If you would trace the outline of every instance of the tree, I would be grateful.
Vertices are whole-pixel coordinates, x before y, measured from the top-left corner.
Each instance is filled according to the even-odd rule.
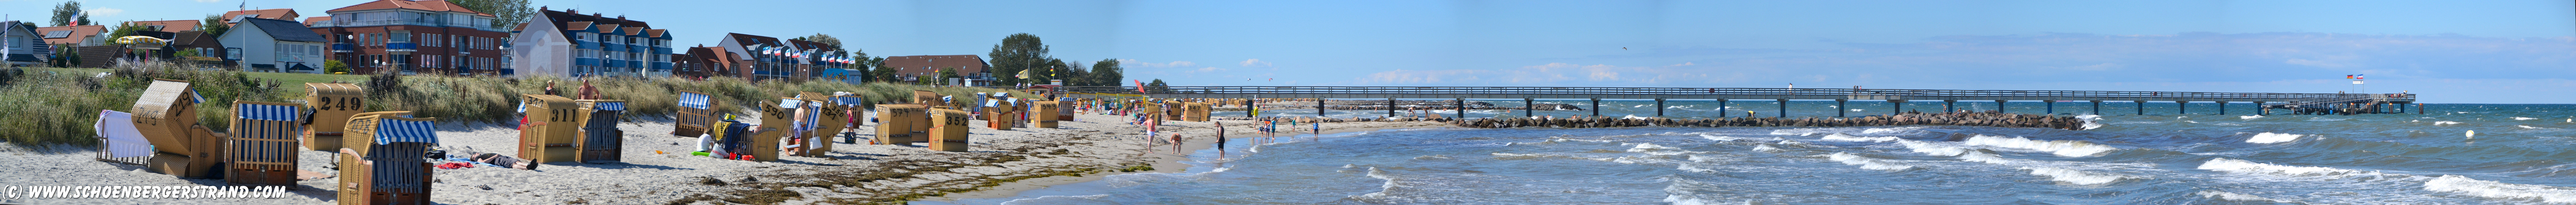
[[[1048,49],[1041,41],[1039,37],[1026,33],[1017,33],[1005,37],[1000,45],[996,43],[987,57],[993,58],[987,63],[993,66],[991,70],[996,76],[998,84],[1007,84],[1030,83],[1029,81],[1015,77],[1021,71],[1038,67],[1052,57],[1047,55]]]
[[[229,30],[231,26],[225,22],[227,19],[222,19],[220,14],[216,14],[212,15],[208,15],[204,20],[201,20],[201,24],[197,29],[208,35],[215,36],[220,36]]]
[[[504,29],[511,28],[518,24],[528,21],[537,12],[532,9],[530,0],[450,0],[450,2],[466,8],[466,9],[497,16],[490,26]]]
[[[1058,78],[1066,81],[1065,85],[1070,86],[1087,86],[1092,84],[1089,78],[1087,77],[1089,73],[1084,65],[1077,61],[1066,61],[1063,70],[1064,75]]]
[[[90,20],[86,14],[82,14],[81,3],[77,1],[66,1],[55,8],[52,12],[51,22],[52,26],[68,26],[71,21],[76,19],[80,22],[88,24],[95,25],[96,23]]]
[[[1091,68],[1091,72],[1085,76],[1090,82],[1095,83],[1091,86],[1119,86],[1125,83],[1123,77],[1123,71],[1118,60],[1114,59],[1106,59],[1095,62]]]
[[[941,68],[937,71],[936,75],[931,76],[937,79],[929,79],[935,81],[941,85],[947,85],[948,79],[952,78],[956,78],[960,77],[956,70],[959,68],[951,67],[947,68]]]
[[[872,68],[869,72],[865,73],[868,77],[864,80],[875,82],[894,82],[899,81],[893,68],[885,66],[882,62],[885,59],[881,57],[867,59]]]
[[[1154,93],[1168,93],[1167,84],[1163,80],[1159,79],[1155,79],[1149,82],[1145,87],[1149,90]]]
[[[119,23],[111,30],[110,34],[103,44],[112,44],[123,45],[120,43],[116,43],[115,39],[120,37],[138,35],[134,32],[148,30],[150,27],[130,22],[126,22],[124,23]]]

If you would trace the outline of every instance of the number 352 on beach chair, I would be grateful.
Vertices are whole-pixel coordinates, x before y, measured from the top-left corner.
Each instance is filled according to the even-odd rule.
[[[394,116],[408,111],[360,113],[352,117],[346,127],[343,148],[339,157],[339,182],[337,186],[337,202],[344,205],[357,204],[430,204],[431,195],[432,167],[424,157],[430,148],[438,143],[434,124],[435,118],[406,118]]]
[[[297,137],[303,134],[301,106],[288,103],[237,101],[234,105],[235,116],[231,119],[230,142],[226,143],[226,180],[235,185],[251,185],[292,186],[296,184],[296,165],[300,143]]]

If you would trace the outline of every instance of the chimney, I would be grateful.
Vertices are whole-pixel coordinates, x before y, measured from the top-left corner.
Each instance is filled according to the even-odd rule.
[[[540,10],[547,10],[548,7],[546,6],[542,6],[541,5]]]

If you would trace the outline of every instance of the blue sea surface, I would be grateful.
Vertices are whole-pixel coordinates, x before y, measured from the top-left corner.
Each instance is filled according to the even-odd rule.
[[[2216,103],[2190,103],[2190,113],[2177,113],[2173,103],[2148,103],[2143,116],[2129,103],[2106,103],[2101,116],[2094,116],[2087,102],[2058,103],[2054,113],[2095,118],[2096,130],[1946,126],[1821,127],[1406,129],[1298,137],[1258,146],[1236,139],[1226,158],[1216,158],[1216,149],[1197,151],[1186,172],[1130,174],[1024,192],[1020,196],[924,203],[993,204],[2576,204],[2576,147],[2576,104],[2432,104],[2421,114],[2321,115],[2261,115],[2248,103],[2230,104],[2226,115],[2217,115]],[[1727,111],[1711,102],[1666,103],[1669,117],[1715,117],[1715,113],[1754,110],[1767,117],[1777,115],[1774,102],[1732,103]],[[1886,103],[1833,107],[1832,101],[1792,101],[1790,117],[1827,116],[1854,108],[1880,115],[1892,108]],[[1652,116],[1653,101],[1603,101],[1604,116]],[[2006,112],[2041,114],[2049,108],[2042,102],[2013,102]],[[1906,104],[1908,110],[1940,111],[1941,102]],[[1384,111],[1336,111],[1335,116],[1377,116]],[[1545,111],[1536,114],[1562,116],[1591,111]],[[1511,113],[1477,111],[1467,117],[1489,117]],[[1992,101],[1980,107],[1957,106],[1969,110],[1994,110]],[[1283,111],[1266,111],[1263,115],[1298,115]]]

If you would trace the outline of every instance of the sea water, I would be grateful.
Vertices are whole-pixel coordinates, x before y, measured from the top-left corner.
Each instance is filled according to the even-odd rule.
[[[2158,110],[2151,102],[2148,115],[2134,115],[2134,107],[2105,108],[2097,130],[1947,126],[1817,127],[1407,129],[1301,137],[1261,146],[1234,139],[1226,158],[1217,158],[1215,149],[1197,151],[1183,172],[1111,175],[1104,179],[1028,191],[1014,197],[958,200],[958,204],[2576,204],[2576,129],[2576,105],[2435,104],[2424,114],[2254,116],[2249,104],[2232,104],[2228,115],[2215,115],[2215,104],[2195,104],[2190,114],[2176,114],[2170,102]],[[2007,103],[2007,111],[2040,113],[2039,103]],[[1820,106],[1790,116],[1831,116],[1833,107]],[[1652,101],[1604,101],[1604,108],[1650,105]],[[2058,103],[2061,114],[2074,104],[2078,114],[2091,114],[2086,103]],[[1605,110],[1604,115],[1636,115],[1639,109]],[[1906,109],[1940,110],[1913,104]],[[2460,133],[2481,132],[2472,140]]]

